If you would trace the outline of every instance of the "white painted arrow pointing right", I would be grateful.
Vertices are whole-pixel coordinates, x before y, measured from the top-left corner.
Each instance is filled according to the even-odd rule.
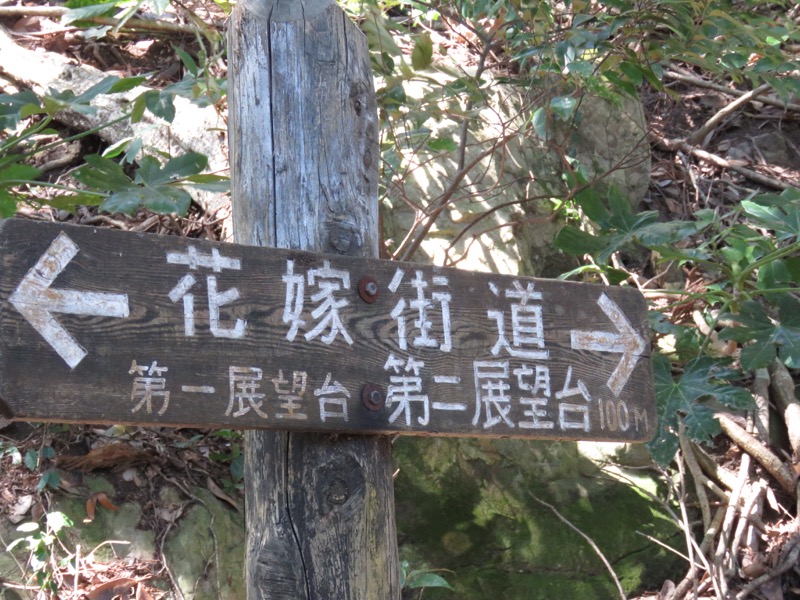
[[[78,252],[78,246],[62,231],[26,275],[9,298],[10,302],[55,350],[71,368],[75,368],[88,353],[52,315],[51,312],[94,316],[129,317],[128,295],[53,289],[49,287]]]
[[[621,360],[606,383],[615,396],[619,396],[633,371],[639,358],[647,348],[647,343],[633,327],[628,319],[620,309],[604,292],[596,302],[618,330],[617,333],[605,331],[587,331],[571,330],[571,348],[576,349],[603,352],[622,353]]]

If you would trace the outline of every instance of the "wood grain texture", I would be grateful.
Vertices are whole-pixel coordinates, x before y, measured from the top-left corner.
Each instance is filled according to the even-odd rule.
[[[377,180],[377,113],[366,39],[331,0],[250,0],[238,5],[232,16],[229,41],[230,123],[235,238],[238,242],[358,256],[378,256]],[[340,438],[304,434],[256,432],[246,435],[246,464],[248,533],[246,571],[248,598],[333,598],[394,599],[400,597],[390,447],[388,437]]]
[[[395,432],[416,435],[457,435],[642,441],[650,437],[656,425],[648,346],[637,351],[637,342],[648,335],[645,302],[637,290],[512,277],[373,259],[219,243],[8,219],[0,227],[0,396],[15,419],[209,426],[346,433]],[[325,318],[312,316],[325,300],[313,301],[320,287],[307,282],[309,273],[337,273],[348,280],[320,279],[335,284],[341,331],[327,341],[331,326],[310,337]],[[364,404],[362,390],[368,383],[383,396],[384,406],[372,411]],[[66,335],[80,348],[80,358],[57,352]],[[613,385],[629,345],[632,371]],[[362,299],[361,282],[368,277],[375,287],[371,303]],[[523,306],[519,298],[505,298],[530,288],[538,296]],[[108,312],[108,299],[124,299],[124,310]],[[287,303],[287,292],[297,292],[286,277],[305,288]],[[49,257],[56,250],[53,263],[60,271],[46,274]],[[501,346],[498,319],[502,319],[506,346]],[[517,347],[513,346],[515,306],[517,319]],[[56,324],[56,334],[46,333],[45,323]],[[450,319],[446,334],[443,313],[445,305]],[[608,350],[592,350],[596,343],[606,343]],[[63,306],[65,297],[82,306]],[[35,290],[27,295],[20,293],[32,284]],[[51,284],[39,284],[48,275]]]

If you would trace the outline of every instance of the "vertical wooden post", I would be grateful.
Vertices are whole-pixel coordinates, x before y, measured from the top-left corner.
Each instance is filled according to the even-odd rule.
[[[358,256],[378,256],[377,176],[378,152],[377,112],[366,40],[333,0],[240,0],[231,18],[229,33],[229,125],[235,242]],[[246,575],[249,600],[268,598],[339,600],[348,598],[393,599],[400,598],[389,441],[386,437],[333,437],[256,431],[245,434],[245,466],[247,537]],[[280,274],[275,274],[275,285],[282,285]]]

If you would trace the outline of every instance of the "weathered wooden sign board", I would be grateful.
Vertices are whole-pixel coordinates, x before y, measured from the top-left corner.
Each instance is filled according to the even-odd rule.
[[[470,272],[405,263],[307,253],[20,220],[6,220],[0,226],[0,411],[12,419],[92,423],[120,423],[341,432],[645,441],[653,435],[656,419],[645,302],[637,290]]]

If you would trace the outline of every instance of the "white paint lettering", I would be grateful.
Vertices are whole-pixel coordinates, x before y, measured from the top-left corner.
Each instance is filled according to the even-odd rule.
[[[587,404],[567,403],[561,402],[559,405],[559,425],[562,430],[580,429],[586,432],[590,431],[589,409],[588,404],[592,399],[584,383],[579,379],[574,387],[570,387],[572,376],[572,366],[569,366],[562,390],[555,393],[555,398],[560,401],[566,398],[577,396],[583,397]]]
[[[277,377],[272,379],[275,391],[280,402],[280,406],[285,412],[275,414],[276,419],[302,420],[307,420],[308,416],[302,409],[303,397],[306,391],[307,381],[307,372],[303,371],[293,371],[291,382],[284,378],[283,371],[279,369]]]
[[[390,376],[391,383],[388,387],[387,398],[387,404],[390,408],[397,403],[396,408],[389,418],[389,423],[394,423],[402,413],[407,428],[411,426],[412,403],[419,404],[423,414],[417,417],[417,422],[423,426],[428,425],[430,417],[430,406],[428,396],[422,393],[422,382],[420,371],[425,363],[410,357],[404,362],[391,354],[384,366],[384,370],[393,371],[394,375]]]
[[[497,356],[504,350],[513,357],[535,360],[547,360],[550,353],[545,349],[542,307],[538,304],[529,304],[530,301],[542,301],[542,294],[534,290],[534,284],[529,281],[524,289],[519,281],[515,280],[512,288],[504,289],[505,298],[518,301],[510,304],[511,318],[511,340],[510,343],[506,332],[506,312],[499,310],[487,310],[487,316],[495,320],[497,325],[498,338],[491,350],[492,355]],[[490,282],[489,287],[494,294],[499,296],[500,291],[496,285]]]
[[[264,419],[268,418],[267,414],[261,410],[265,394],[258,392],[263,375],[262,369],[254,367],[229,366],[229,403],[224,416],[240,417],[252,410]]]
[[[216,275],[208,275],[206,279],[208,299],[210,333],[216,338],[239,339],[245,336],[246,320],[237,319],[232,327],[223,327],[220,322],[220,308],[240,298],[238,288],[232,288],[222,292],[218,291]],[[175,252],[167,252],[167,263],[185,265],[191,270],[202,268],[210,269],[215,273],[220,273],[223,269],[241,270],[241,260],[221,256],[218,248],[212,248],[210,255],[201,253],[194,246],[190,246],[185,253]],[[187,337],[196,336],[196,322],[194,312],[195,307],[194,296],[190,291],[198,281],[192,274],[186,274],[167,295],[174,304],[182,299],[184,312],[184,332]]]
[[[410,342],[416,348],[437,348],[444,352],[450,352],[452,348],[452,327],[450,307],[452,296],[449,291],[438,289],[432,292],[429,297],[426,291],[431,285],[445,289],[449,284],[447,277],[441,276],[432,276],[430,285],[425,278],[423,271],[417,270],[409,285],[414,288],[415,293],[412,299],[400,298],[391,312],[392,318],[396,321],[398,346],[403,350],[408,349],[408,326],[405,312],[407,308],[417,312],[412,326],[417,333]],[[403,269],[397,269],[388,287],[391,292],[397,292],[403,280],[404,274]],[[432,314],[437,314],[441,327],[441,334],[435,337],[432,331],[436,329]]]
[[[474,382],[476,397],[476,406],[472,424],[476,427],[483,419],[483,428],[488,429],[502,422],[508,427],[513,428],[514,424],[508,416],[511,408],[511,399],[507,392],[511,388],[507,382],[509,375],[509,361],[475,361],[473,364]]]
[[[166,390],[166,378],[162,375],[167,372],[169,368],[158,366],[157,361],[152,361],[150,367],[137,364],[136,360],[133,360],[128,374],[135,375],[132,385],[131,402],[140,401],[132,409],[131,413],[136,413],[144,407],[146,414],[153,414],[153,398],[160,398],[162,403],[161,408],[156,412],[160,416],[165,413],[169,405],[170,392]]]
[[[325,380],[321,388],[314,390],[314,394],[319,400],[320,419],[323,423],[332,418],[338,418],[348,422],[348,401],[350,394],[342,384],[335,380],[331,384],[331,373],[327,373]],[[335,410],[330,410],[332,406]]]
[[[304,299],[304,276],[294,273],[294,260],[287,260],[287,268],[286,273],[282,276],[282,280],[285,284],[285,301],[282,319],[284,324],[289,324],[290,328],[286,335],[287,341],[293,341],[298,333],[299,328],[305,325],[305,321],[301,317],[303,311]]]

